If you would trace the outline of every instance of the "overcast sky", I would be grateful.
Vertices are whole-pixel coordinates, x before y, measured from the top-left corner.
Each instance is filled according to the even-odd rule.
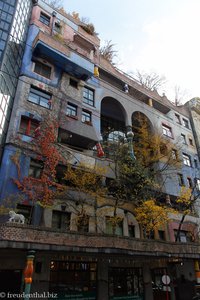
[[[170,99],[174,98],[174,85],[180,86],[181,90],[185,92],[185,100],[200,96],[200,4],[200,0],[103,0],[99,1],[91,0],[63,0],[64,7],[67,12],[72,13],[73,11],[78,12],[80,17],[87,17],[91,23],[95,25],[96,32],[98,32],[102,44],[107,40],[111,40],[118,52],[118,68],[126,72],[136,72],[137,69],[141,71],[151,72],[155,72],[160,75],[164,75],[168,81],[168,85],[165,90],[166,94]]]

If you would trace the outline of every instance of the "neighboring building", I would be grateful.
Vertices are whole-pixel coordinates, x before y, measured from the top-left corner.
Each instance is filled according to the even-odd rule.
[[[100,40],[94,32],[87,33],[88,27],[70,15],[57,11],[40,0],[33,8],[23,60],[5,145],[0,173],[0,199],[2,200],[10,194],[17,194],[18,190],[12,179],[17,176],[17,169],[11,158],[17,152],[21,166],[21,177],[31,174],[37,176],[40,166],[33,151],[31,142],[34,138],[34,132],[38,127],[43,115],[56,116],[60,123],[58,134],[59,145],[71,164],[88,163],[91,167],[100,166],[107,166],[107,171],[113,162],[106,157],[96,157],[95,146],[101,140],[114,140],[128,132],[141,116],[147,121],[151,130],[156,130],[174,145],[174,160],[178,156],[182,159],[181,169],[167,169],[159,180],[163,185],[161,200],[173,201],[179,194],[182,185],[190,187],[200,178],[199,159],[197,148],[196,136],[192,129],[190,112],[186,106],[174,107],[167,99],[142,87],[133,79],[115,68],[99,54]],[[96,227],[94,221],[94,210],[91,204],[84,204],[87,215],[82,229],[75,223],[75,211],[69,200],[57,205],[51,209],[45,209],[44,218],[45,226],[40,227],[37,218],[38,214],[37,207],[19,206],[17,210],[27,216],[33,208],[34,213],[30,224],[23,225],[7,223],[0,224],[0,280],[5,292],[20,293],[22,276],[28,250],[35,250],[35,267],[31,292],[44,292],[59,293],[57,299],[86,299],[111,300],[124,299],[151,300],[155,299],[190,300],[198,286],[196,272],[200,254],[197,236],[193,238],[192,234],[199,229],[199,212],[186,217],[181,233],[180,242],[175,243],[175,237],[180,221],[181,215],[174,216],[170,224],[155,233],[154,239],[148,240],[143,239],[140,228],[131,209],[121,207],[117,209],[117,214],[121,219],[116,232],[117,236],[110,234],[109,219],[114,216],[108,209],[114,199],[109,198],[107,206],[101,213],[101,220]],[[170,275],[170,289],[166,297],[166,286],[161,282],[164,274]],[[111,170],[105,176],[112,178]],[[161,168],[164,161],[160,161]]]
[[[192,126],[197,148],[197,150],[199,158],[200,160],[200,130],[199,132],[200,124],[200,98],[194,98],[192,99],[186,103],[187,107],[189,108],[191,121]]]
[[[0,160],[1,158],[2,152],[5,141],[13,105],[13,102],[17,85],[19,73],[26,41],[27,32],[28,28],[32,4],[32,0],[0,0]]]

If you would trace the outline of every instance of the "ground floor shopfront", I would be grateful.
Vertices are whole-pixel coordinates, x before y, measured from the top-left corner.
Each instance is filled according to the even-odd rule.
[[[38,294],[37,299],[41,299],[76,300],[153,300],[191,300],[195,292],[195,288],[196,284],[195,279],[194,260],[185,260],[158,258],[150,258],[138,256],[129,257],[118,255],[99,255],[79,253],[55,252],[40,251],[35,251],[33,280],[31,290],[34,300]],[[0,272],[1,292],[13,294],[22,294],[24,290],[23,274],[23,270],[26,264],[27,251],[10,249],[0,250]],[[169,285],[164,284],[162,279],[164,275],[168,275],[170,279]]]
[[[8,293],[22,295],[25,289],[23,271],[27,263],[27,257],[30,253],[30,250],[34,250],[33,260],[34,268],[31,289],[32,299],[85,300],[191,300],[197,287],[197,276],[200,272],[196,272],[198,263],[200,259],[200,245],[193,243],[173,243],[162,241],[99,235],[93,234],[82,234],[75,232],[62,232],[44,228],[37,228],[26,225],[2,224],[0,228],[0,292],[8,298]]]

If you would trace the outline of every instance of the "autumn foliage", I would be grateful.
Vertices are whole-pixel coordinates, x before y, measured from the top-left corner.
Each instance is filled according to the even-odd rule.
[[[151,234],[151,233],[163,226],[169,221],[169,213],[174,211],[170,208],[165,206],[158,205],[154,199],[150,199],[146,201],[145,201],[139,206],[134,210],[136,218],[136,219],[140,225],[143,231],[144,237],[150,238]]]
[[[40,126],[37,130],[37,134],[32,142],[34,147],[37,154],[36,159],[40,161],[42,165],[41,173],[39,178],[27,176],[21,179],[20,172],[20,160],[19,153],[16,152],[11,158],[17,167],[18,175],[18,179],[13,179],[18,188],[25,196],[26,201],[34,203],[39,203],[43,207],[52,206],[54,201],[55,196],[58,191],[63,187],[56,182],[56,167],[61,159],[61,156],[55,145],[56,141],[56,133],[58,126],[57,120],[46,118],[41,122]]]

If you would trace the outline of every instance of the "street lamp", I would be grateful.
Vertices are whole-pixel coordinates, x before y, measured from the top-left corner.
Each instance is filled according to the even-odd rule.
[[[130,157],[133,159],[136,159],[135,154],[134,156],[133,141],[134,134],[132,130],[129,130],[126,135],[127,137],[128,144]]]
[[[25,283],[24,294],[24,300],[29,300],[30,293],[32,280],[33,268],[33,262],[35,255],[35,251],[33,250],[32,250],[28,251],[28,252],[26,264],[24,271],[24,279]]]

